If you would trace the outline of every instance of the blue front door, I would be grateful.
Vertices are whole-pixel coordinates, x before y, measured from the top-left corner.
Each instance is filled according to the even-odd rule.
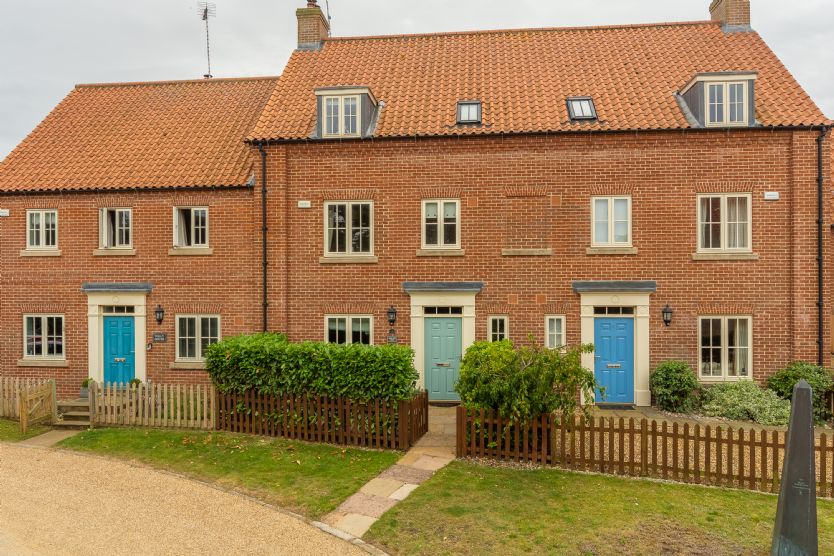
[[[106,316],[104,320],[104,383],[129,383],[135,376],[134,317],[116,317]]]
[[[425,318],[425,367],[426,373],[425,380],[430,400],[445,401],[459,401],[460,397],[455,389],[459,376],[462,348],[462,318]]]
[[[634,320],[625,318],[596,318],[594,325],[595,367],[595,375],[598,385],[604,388],[604,395],[600,395],[599,388],[596,394],[596,403],[622,403],[629,404],[634,402]]]

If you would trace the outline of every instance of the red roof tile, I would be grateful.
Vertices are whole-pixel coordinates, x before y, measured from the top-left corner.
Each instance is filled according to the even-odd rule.
[[[375,137],[459,135],[589,130],[681,129],[690,127],[674,96],[699,72],[756,71],[757,120],[765,126],[789,126],[819,124],[828,121],[756,32],[725,34],[717,22],[695,22],[613,27],[517,30],[327,39],[321,51],[295,51],[249,139],[299,139],[311,136],[316,119],[314,88],[337,86],[367,86],[384,105],[374,132]],[[570,123],[566,107],[567,96],[592,95],[599,114],[599,122]],[[456,102],[465,99],[480,99],[483,103],[483,126],[456,126]]]
[[[242,140],[255,123],[276,83],[276,77],[243,79],[222,79],[145,83],[78,85],[0,165],[0,191],[38,191],[244,185],[250,178],[252,171],[249,149]]]

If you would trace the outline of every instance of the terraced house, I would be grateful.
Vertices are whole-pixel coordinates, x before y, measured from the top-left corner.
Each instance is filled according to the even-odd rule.
[[[136,133],[81,118],[72,128],[104,136],[105,152],[88,153],[72,140],[72,129],[58,119],[77,90],[0,167],[1,205],[12,210],[0,223],[3,244],[2,373],[29,371],[33,353],[53,316],[76,314],[63,328],[67,364],[77,378],[110,365],[103,329],[109,309],[134,308],[135,348],[152,348],[132,372],[140,378],[179,369],[182,352],[230,333],[263,329],[284,331],[292,338],[361,343],[401,342],[413,346],[421,383],[435,400],[456,400],[454,387],[463,351],[475,340],[535,341],[553,347],[592,342],[597,349],[584,360],[607,390],[605,402],[649,405],[649,370],[670,357],[690,362],[704,382],[763,378],[792,359],[827,360],[831,314],[831,201],[829,121],[750,25],[750,0],[715,0],[708,21],[607,27],[534,29],[342,38],[330,37],[328,21],[314,0],[298,10],[298,47],[278,80],[155,86],[204,88],[208,104],[217,90],[247,83],[258,91],[233,119],[238,139],[206,130],[205,141],[227,136],[229,154],[214,153],[212,167],[238,170],[231,186],[210,175],[199,181],[200,200],[178,200],[166,172],[206,165],[199,137],[144,146],[135,157],[114,158],[109,151]],[[159,218],[133,216],[135,237],[153,238],[154,264],[134,264],[139,258],[95,258],[76,236],[47,264],[24,255],[35,212],[50,236],[47,209],[58,209],[60,243],[72,233],[74,186],[47,179],[55,168],[111,174],[138,189],[127,168],[137,158],[159,164],[139,182],[164,191],[131,193],[158,204]],[[127,198],[116,203],[90,201],[92,250],[106,250],[111,237],[118,241],[120,216],[107,210],[133,207]],[[201,238],[202,213],[180,214],[178,208],[207,206],[213,253],[170,271],[179,237]],[[43,300],[53,271],[60,276],[64,297]],[[153,114],[133,112],[136,132],[152,125]],[[128,301],[113,301],[113,288],[139,288]],[[157,303],[167,311],[159,327],[150,312]],[[154,85],[115,87],[150,95]],[[216,335],[203,317],[221,315]],[[157,330],[172,336],[167,344],[153,342]],[[67,369],[38,367],[38,371],[67,375]],[[55,121],[47,141],[36,140]]]

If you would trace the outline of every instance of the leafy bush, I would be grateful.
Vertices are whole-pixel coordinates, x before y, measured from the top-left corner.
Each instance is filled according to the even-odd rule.
[[[667,361],[660,364],[650,376],[650,386],[651,392],[657,406],[664,410],[679,413],[691,411],[695,407],[696,398],[695,394],[699,386],[694,372],[686,363],[678,361]]]
[[[413,366],[413,352],[409,347],[396,345],[367,346],[358,344],[340,345],[317,342],[290,343],[283,334],[267,333],[232,337],[210,346],[206,356],[207,369],[220,393],[239,393],[252,389],[267,394],[309,394],[365,400],[371,399],[402,400],[412,397],[417,374]]]
[[[794,386],[801,379],[805,379],[813,389],[814,414],[817,421],[824,421],[832,417],[826,405],[826,394],[834,388],[834,380],[829,370],[806,362],[798,361],[790,364],[785,368],[780,370],[768,378],[768,388],[784,399],[791,400]]]
[[[581,354],[593,351],[593,346],[583,346],[564,351],[535,346],[515,347],[511,341],[504,340],[499,342],[477,342],[468,348],[462,362],[459,380],[456,387],[464,406],[475,409],[494,409],[511,422],[525,422],[540,415],[558,411],[572,415],[577,407],[577,393],[581,392],[592,399],[596,385],[593,373],[581,366]]]
[[[737,382],[719,384],[707,388],[704,394],[705,400],[701,410],[705,415],[736,420],[751,420],[764,425],[787,425],[790,415],[790,401],[779,398],[775,392],[761,388],[752,381],[742,380]]]

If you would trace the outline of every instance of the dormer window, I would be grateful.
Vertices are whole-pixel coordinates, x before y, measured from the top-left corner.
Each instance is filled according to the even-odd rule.
[[[720,82],[707,84],[707,126],[726,126],[747,125],[747,82]]]
[[[458,103],[457,110],[457,124],[479,124],[482,120],[482,107],[480,101],[462,101]]]
[[[567,105],[570,118],[572,121],[595,120],[597,119],[597,115],[592,97],[571,97],[567,99]]]
[[[318,110],[317,136],[325,138],[352,137],[360,137],[365,135],[375,113],[377,104],[376,100],[367,88],[353,88],[340,88],[320,89],[316,90]]]
[[[694,127],[746,127],[755,125],[754,95],[757,73],[722,72],[696,75],[681,92],[679,98],[684,109],[684,114]]]

